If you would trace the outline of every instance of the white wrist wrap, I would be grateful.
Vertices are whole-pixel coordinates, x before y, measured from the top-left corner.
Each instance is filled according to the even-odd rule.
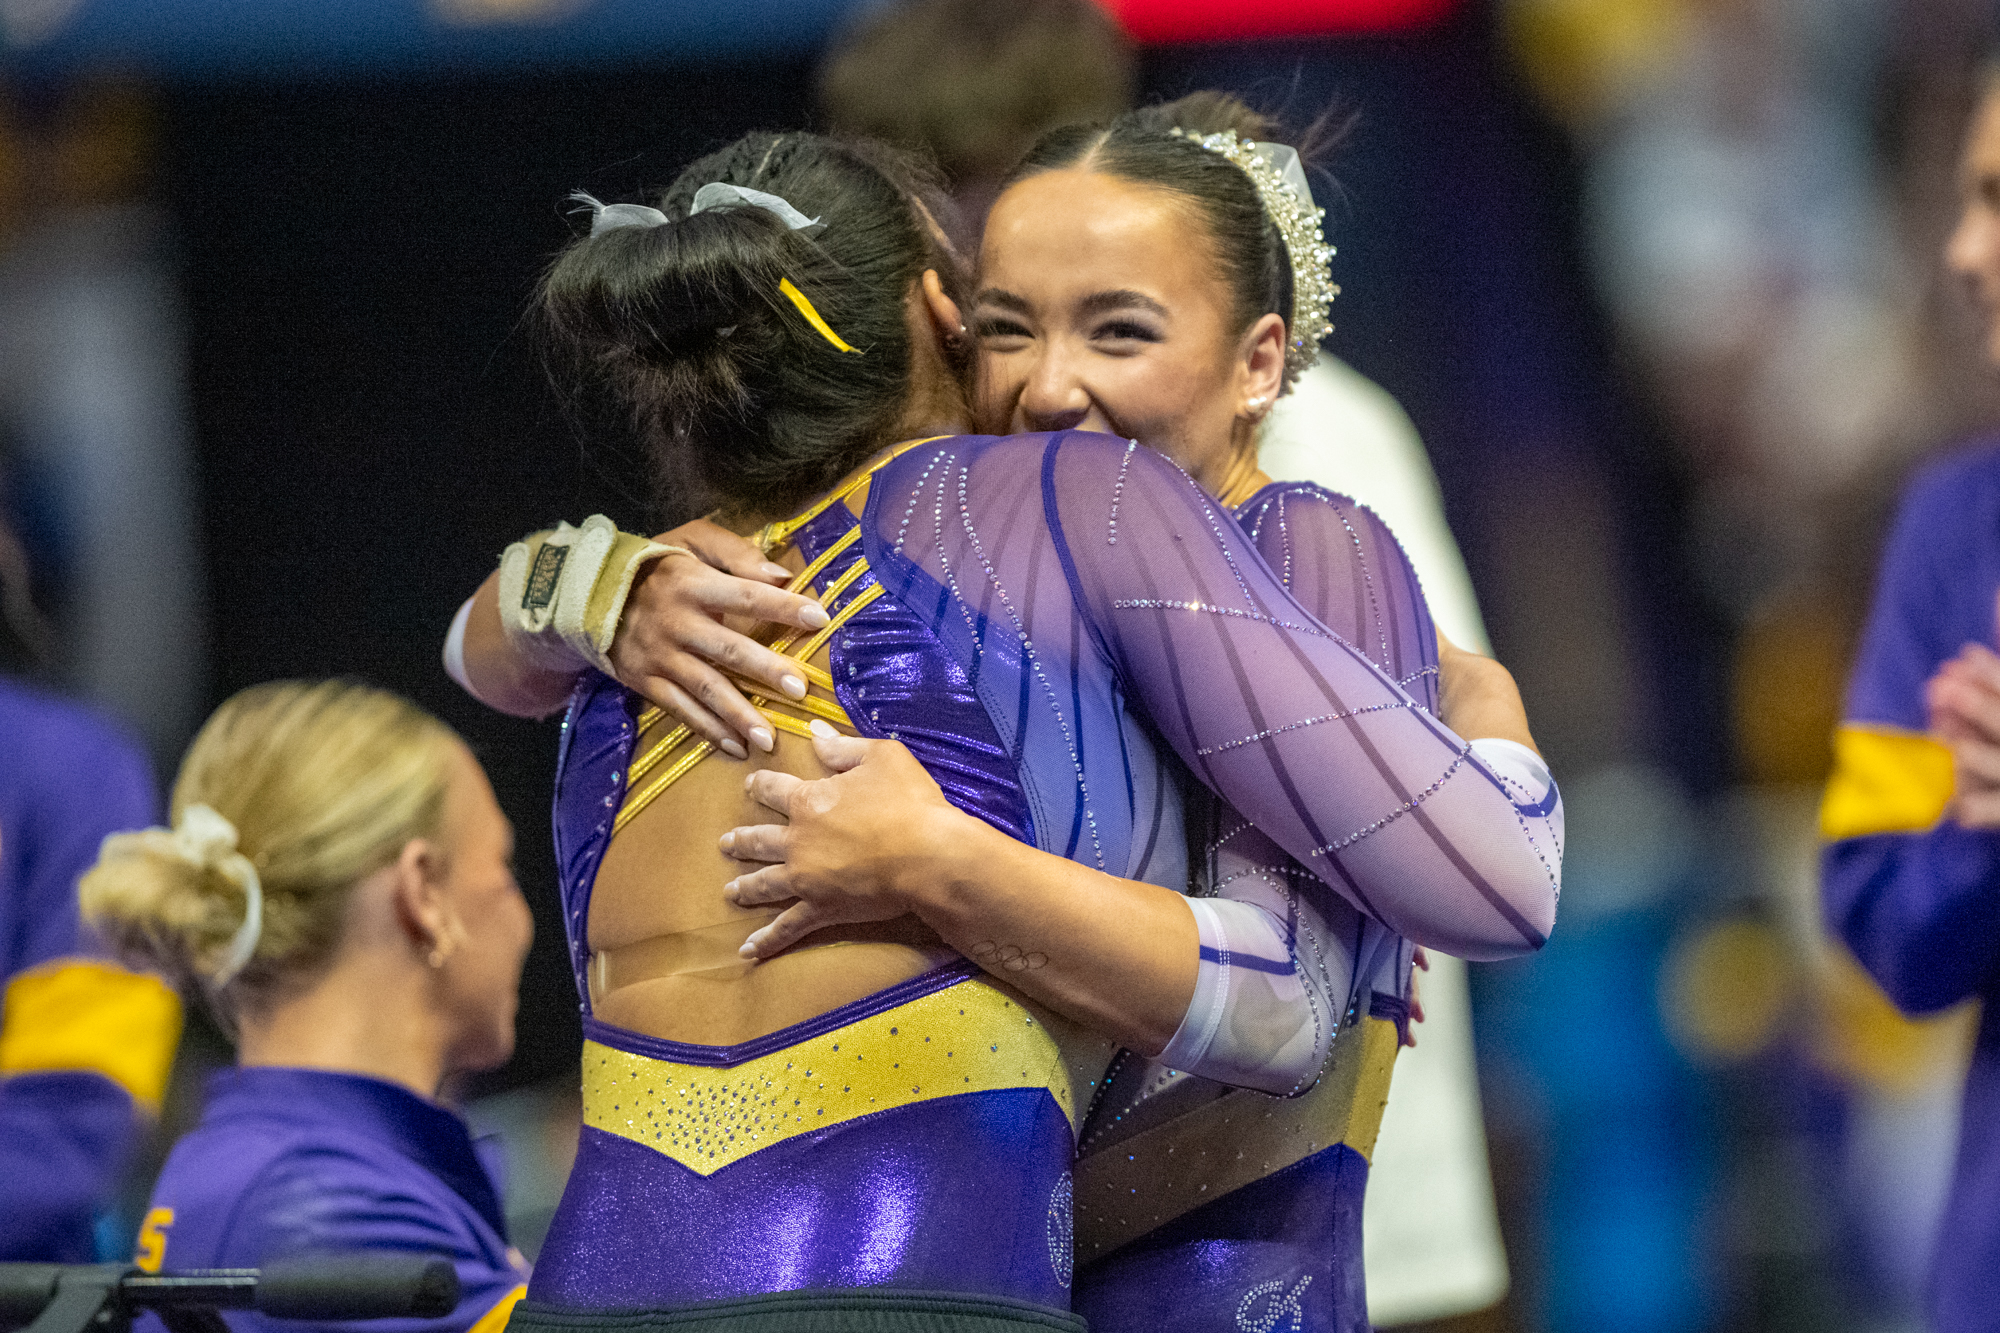
[[[592,515],[578,528],[565,523],[510,545],[502,555],[498,592],[501,620],[509,641],[530,663],[551,671],[574,671],[586,665],[615,676],[608,655],[634,578],[642,564],[669,551],[664,545],[619,532],[604,515]]]

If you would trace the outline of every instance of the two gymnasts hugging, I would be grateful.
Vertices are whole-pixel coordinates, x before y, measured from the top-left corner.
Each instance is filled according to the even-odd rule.
[[[757,133],[693,164],[652,206],[584,200],[590,227],[553,264],[536,296],[538,324],[576,386],[611,394],[639,427],[671,510],[698,493],[710,517],[649,538],[594,517],[516,542],[452,627],[447,666],[476,697],[520,715],[564,714],[555,814],[563,918],[585,1018],[584,1125],[575,1171],[512,1324],[528,1330],[717,1320],[750,1328],[1188,1327],[1363,1328],[1358,1204],[1419,945],[1482,960],[1535,950],[1552,929],[1560,877],[1561,805],[1504,669],[1441,642],[1401,548],[1369,510],[1311,485],[1274,483],[1255,464],[1259,421],[1315,357],[1335,288],[1300,156],[1239,102],[1209,93],[1043,138],[992,209],[973,277],[950,235],[952,211],[922,165],[877,144]]]

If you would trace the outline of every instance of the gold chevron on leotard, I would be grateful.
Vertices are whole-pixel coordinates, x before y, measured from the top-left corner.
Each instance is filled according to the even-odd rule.
[[[1080,1108],[1058,1034],[1020,999],[976,976],[764,1056],[726,1067],[686,1064],[635,1054],[598,1041],[585,1041],[583,1064],[583,1123],[653,1149],[705,1177],[773,1144],[879,1112],[951,1096],[1016,1088],[1045,1088],[1074,1128]]]
[[[850,597],[825,625],[800,644],[801,632],[788,632],[769,645],[775,652],[793,659],[808,682],[808,695],[798,700],[770,698],[763,685],[732,676],[732,680],[775,729],[807,739],[812,735],[808,714],[852,731],[853,721],[838,703],[811,695],[813,686],[829,694],[835,687],[831,674],[810,662],[836,631],[885,592],[877,582]],[[689,727],[681,723],[634,758],[626,778],[627,798],[612,823],[614,837],[663,793],[716,749],[712,742],[696,738]],[[919,440],[900,447],[846,486],[828,495],[794,518],[765,528],[758,540],[767,553],[783,545],[808,522],[867,483],[879,468],[907,449],[928,441]],[[811,593],[811,585],[843,554],[858,544],[862,532],[858,525],[844,533],[787,584],[787,591]],[[829,607],[870,572],[865,556],[857,555],[852,564],[817,593],[818,600]],[[649,705],[638,714],[636,723],[639,741],[666,716],[661,708]]]

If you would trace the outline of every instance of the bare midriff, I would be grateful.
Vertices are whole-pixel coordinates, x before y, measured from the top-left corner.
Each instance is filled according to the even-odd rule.
[[[720,835],[738,826],[784,822],[782,816],[748,798],[746,778],[758,769],[775,769],[808,780],[828,777],[808,739],[775,726],[776,749],[739,761],[717,751],[693,763],[617,831],[597,873],[589,911],[591,1009],[600,1020],[649,1036],[691,1044],[731,1046],[779,1031],[925,973],[958,957],[916,918],[824,929],[768,961],[746,961],[738,951],[749,935],[776,916],[774,908],[741,909],[724,900],[723,885],[750,868],[721,853]],[[677,725],[670,717],[650,725],[633,753],[637,763]],[[796,572],[806,567],[797,551],[787,548],[772,555]],[[771,698],[770,708],[804,721],[810,711]],[[829,644],[821,644],[807,661],[826,672]],[[830,704],[837,703],[821,683],[808,682],[809,695]],[[866,483],[845,501],[857,515],[865,501]],[[627,800],[628,812],[647,782],[634,779]]]

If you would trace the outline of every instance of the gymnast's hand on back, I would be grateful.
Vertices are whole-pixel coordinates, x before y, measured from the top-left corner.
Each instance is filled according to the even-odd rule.
[[[745,788],[756,801],[786,817],[788,823],[739,827],[721,836],[720,849],[738,862],[763,863],[725,885],[724,897],[739,907],[791,904],[774,920],[748,937],[740,952],[747,958],[769,958],[828,925],[892,920],[915,910],[914,891],[930,880],[924,848],[947,846],[953,830],[971,818],[950,805],[935,781],[900,742],[849,737],[816,720],[814,750],[834,776],[811,782],[775,769],[762,769],[748,777]]]
[[[620,682],[687,724],[694,732],[740,758],[745,742],[769,753],[774,745],[773,731],[730,675],[788,698],[801,698],[807,690],[795,663],[756,641],[749,633],[759,621],[814,631],[827,623],[826,611],[816,600],[783,590],[792,573],[765,558],[754,543],[706,519],[689,522],[655,539],[692,554],[661,556],[643,571],[631,590],[609,655]]]

